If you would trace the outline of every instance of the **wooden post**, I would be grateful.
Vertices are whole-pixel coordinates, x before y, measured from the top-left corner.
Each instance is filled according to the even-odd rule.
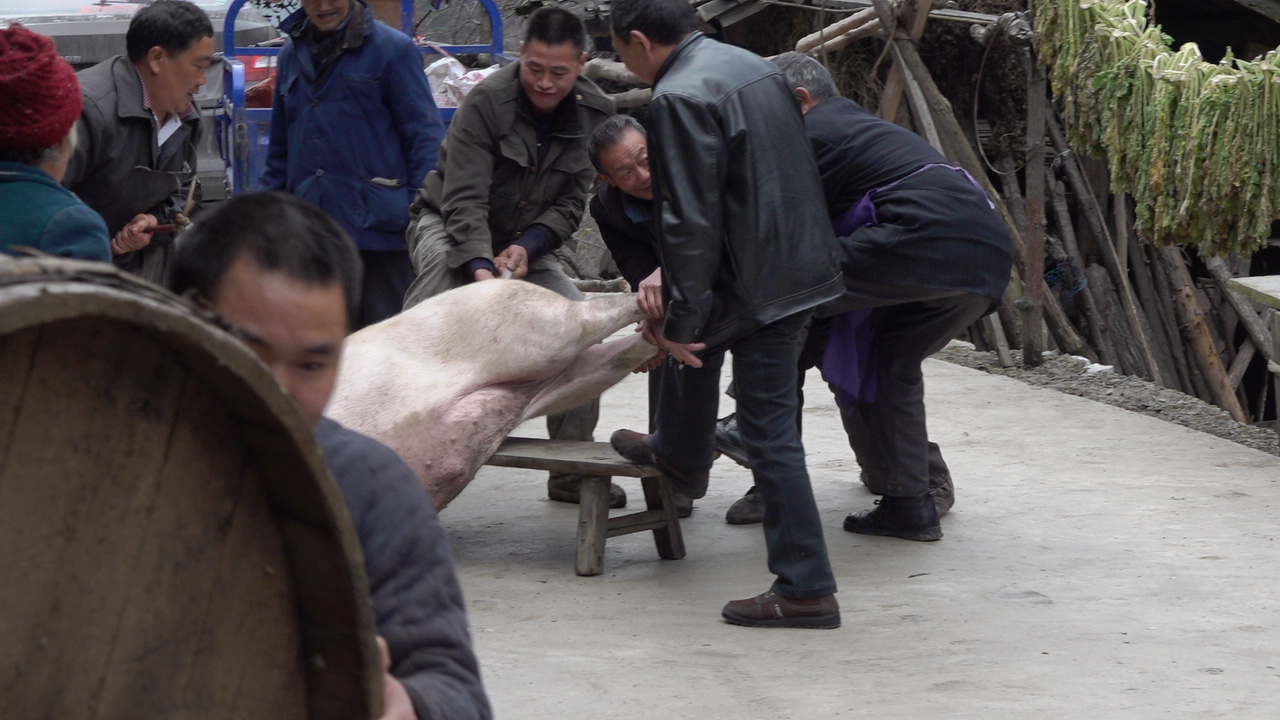
[[[1022,307],[1023,325],[1029,329],[1039,328],[1043,321],[1043,308],[1045,292],[1044,271],[1045,241],[1045,175],[1044,138],[1046,81],[1045,70],[1035,59],[1030,48],[1022,51],[1031,54],[1030,71],[1027,94],[1027,144],[1025,169],[1027,234],[1025,239],[1026,265],[1024,303]],[[1041,333],[1028,331],[1023,338],[1023,364],[1031,368],[1043,364],[1043,345]]]
[[[900,63],[895,63],[890,70],[877,114],[881,118],[893,123],[896,119],[904,90],[908,84],[907,74]],[[914,14],[909,21],[910,28],[906,35],[915,43],[921,38],[932,6],[932,0],[917,0]],[[887,32],[897,25],[893,19],[894,11],[888,0],[873,0],[880,24]],[[891,43],[895,40],[891,37],[885,40]],[[896,35],[901,35],[900,29]]]
[[[1268,362],[1274,361],[1275,357],[1272,353],[1273,341],[1271,334],[1248,300],[1230,287],[1231,273],[1222,259],[1217,257],[1210,257],[1205,262],[1216,284],[1235,311],[1253,344]]]
[[[1153,278],[1154,274],[1142,249],[1136,233],[1132,232],[1131,223],[1127,223],[1130,230],[1126,236],[1126,248],[1131,272],[1148,334],[1152,341],[1153,348],[1161,367],[1165,386],[1191,395],[1195,393],[1183,368],[1179,367],[1181,356],[1180,338],[1175,334],[1171,335],[1172,324],[1165,321],[1170,299],[1157,295]],[[1132,216],[1128,209],[1129,198],[1126,194],[1116,195],[1115,201],[1118,213],[1122,207],[1126,217]]]
[[[1190,332],[1192,354],[1201,372],[1214,403],[1226,410],[1239,422],[1248,423],[1248,417],[1240,404],[1230,383],[1195,293],[1194,284],[1179,248],[1173,246],[1160,249],[1160,255],[1168,270],[1173,284],[1175,307],[1178,312],[1180,321]]]

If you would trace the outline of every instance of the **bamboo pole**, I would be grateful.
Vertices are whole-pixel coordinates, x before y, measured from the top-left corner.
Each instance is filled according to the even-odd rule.
[[[1201,372],[1214,403],[1226,410],[1239,422],[1245,423],[1249,421],[1231,385],[1195,293],[1194,284],[1179,247],[1173,246],[1160,249],[1159,253],[1169,272],[1169,277],[1173,282],[1175,305],[1181,324],[1190,331],[1192,354]]]
[[[1127,274],[1121,270],[1117,249],[1106,227],[1103,215],[1075,157],[1070,152],[1061,124],[1055,111],[1048,114],[1048,127],[1055,148],[1064,158],[1063,167],[1083,209],[1088,226],[1098,240],[1104,265],[1110,273],[1119,294],[1129,332],[1138,344],[1140,355],[1144,362],[1147,378],[1158,384],[1165,385],[1163,375],[1153,353],[1150,340],[1143,328],[1135,295]]]
[[[847,34],[858,32],[863,32],[867,35],[874,33],[881,26],[875,8],[866,8],[840,20],[798,40],[795,46],[795,52],[805,53],[829,51],[832,43],[843,38]],[[874,28],[868,29],[874,23]]]

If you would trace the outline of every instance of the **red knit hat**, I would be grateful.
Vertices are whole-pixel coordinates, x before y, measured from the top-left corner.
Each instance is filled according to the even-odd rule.
[[[0,150],[28,150],[48,148],[58,144],[70,131],[82,111],[82,101],[79,83],[72,67],[59,56],[52,40],[15,24],[0,32]]]

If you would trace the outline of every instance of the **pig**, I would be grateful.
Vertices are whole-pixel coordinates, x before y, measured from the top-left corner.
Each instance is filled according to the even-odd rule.
[[[656,350],[639,335],[602,342],[617,331],[644,318],[633,294],[617,294],[576,302],[526,281],[497,279],[469,284],[427,300],[394,317],[358,331],[346,339],[337,385],[326,414],[330,417],[391,447],[415,473],[441,510],[462,491],[511,430],[529,418],[566,411],[596,397],[653,356]]]

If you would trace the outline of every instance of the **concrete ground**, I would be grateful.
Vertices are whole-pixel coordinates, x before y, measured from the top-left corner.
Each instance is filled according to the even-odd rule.
[[[804,430],[809,465],[840,590],[843,626],[836,630],[760,630],[727,625],[718,614],[726,601],[762,593],[770,584],[760,526],[726,526],[723,512],[751,484],[749,474],[723,458],[713,470],[711,490],[683,526],[689,556],[679,561],[660,560],[648,532],[609,540],[604,575],[584,578],[573,575],[576,507],[545,500],[545,473],[487,467],[443,515],[454,545],[488,691],[500,718],[1030,718],[1280,718],[1280,601],[1274,579],[1280,564],[1280,458],[1148,417],[937,361],[926,366],[931,437],[942,446],[957,486],[957,505],[943,521],[944,539],[936,544],[852,535],[840,528],[846,513],[871,506],[873,499],[861,486],[831,398],[815,373],[810,378]],[[604,395],[598,440],[620,427],[645,428],[645,379],[634,375]],[[634,508],[643,504],[638,482],[623,480]],[[541,419],[516,432],[546,437]]]

